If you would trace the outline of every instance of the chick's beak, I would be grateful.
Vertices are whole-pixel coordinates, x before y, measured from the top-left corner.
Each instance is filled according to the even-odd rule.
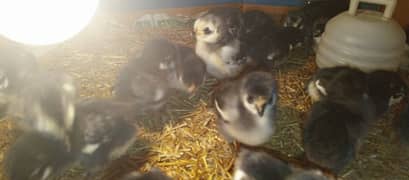
[[[254,103],[257,111],[259,115],[259,116],[263,116],[266,103],[267,103],[267,101],[266,97],[263,97],[261,96],[257,98]]]

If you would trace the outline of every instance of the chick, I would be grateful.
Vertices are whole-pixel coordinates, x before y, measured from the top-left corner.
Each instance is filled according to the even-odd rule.
[[[383,114],[388,110],[390,106],[400,102],[401,100],[407,96],[408,88],[403,80],[398,73],[394,72],[387,71],[381,70],[376,71],[372,72],[368,75],[368,87],[369,95],[372,99],[375,105],[375,111],[377,117]]]
[[[176,67],[176,73],[174,77],[170,82],[174,82],[170,84],[172,88],[185,92],[192,93],[202,84],[205,79],[206,71],[206,67],[202,60],[197,56],[192,48],[187,47],[180,45],[176,45],[180,53],[180,58],[177,62]]]
[[[252,65],[256,63],[256,66],[265,66],[269,67],[281,64],[286,58],[291,50],[295,47],[301,45],[304,40],[304,34],[302,30],[292,27],[276,27],[274,22],[270,16],[260,11],[250,11],[243,14],[244,23],[240,37],[241,43],[240,53],[239,57],[245,56]]]
[[[270,45],[268,46],[269,50],[267,56],[267,60],[273,61],[274,65],[278,66],[284,63],[288,58],[289,53],[294,49],[294,48],[299,47],[303,44],[304,38],[305,35],[303,31],[293,27],[284,27],[279,29],[274,33],[273,37],[270,41]]]
[[[274,126],[275,116],[275,111],[277,103],[277,90],[276,83],[271,74],[263,72],[252,72],[240,78],[240,79],[222,84],[215,92],[214,104],[219,118],[217,122],[220,132],[228,141],[236,140],[241,143],[253,146],[259,145],[269,141],[275,130]]]
[[[272,180],[270,179],[279,180],[284,180],[287,176],[291,174],[291,169],[288,165],[264,152],[255,152],[244,149],[240,152],[238,157],[235,162],[235,165],[233,177],[234,180]]]
[[[37,72],[38,66],[34,55],[28,52],[21,48],[11,45],[8,44],[4,45],[0,45],[0,113],[1,111],[0,117],[5,117],[10,101],[12,101],[14,97],[19,95],[21,89],[28,83],[30,83],[29,78],[31,75]]]
[[[136,126],[135,126],[129,122],[128,112],[135,109],[131,105],[110,99],[91,99],[87,100],[83,100],[76,105],[76,114],[73,132],[71,135],[71,142],[73,149],[73,151],[79,159],[80,164],[85,167],[90,176],[100,170],[111,161],[118,158],[123,155],[126,151],[134,142],[136,138]]]
[[[124,66],[120,72],[113,89],[113,93],[116,98],[123,101],[139,103],[143,108],[157,110],[165,104],[168,90],[170,86],[173,82],[168,81],[171,79],[176,79],[176,64],[175,60],[179,58],[179,54],[175,45],[164,39],[154,39],[146,43],[141,56],[136,59],[132,59]],[[160,51],[156,50],[160,49]]]
[[[326,23],[332,18],[340,13],[348,10],[349,4],[349,0],[304,0],[304,6],[300,9],[289,13],[285,20],[284,25],[286,27],[295,27],[301,29],[305,32],[304,44],[307,48],[308,51],[312,51],[314,47],[314,38],[319,38],[324,31]]]
[[[271,16],[267,14],[262,11],[256,10],[253,10],[243,13],[243,24],[241,29],[240,30],[240,38],[242,42],[254,44],[255,42],[259,41],[262,37],[271,35],[277,29],[276,24],[273,20]]]
[[[205,62],[207,72],[212,76],[218,79],[223,79],[237,76],[243,69],[246,63],[235,63],[240,50],[239,32],[242,25],[241,13],[239,9],[233,8],[216,8],[208,11],[209,12],[204,13],[195,20],[193,29],[196,38],[195,53]]]
[[[187,92],[193,92],[200,84],[204,78],[204,65],[197,58],[190,49],[173,44],[167,40],[163,39],[154,39],[146,43],[143,51],[141,57],[131,60],[124,66],[120,72],[113,89],[113,93],[116,99],[126,102],[130,102],[139,104],[139,108],[149,111],[157,111],[165,104],[167,99],[174,89],[181,90]],[[157,51],[159,49],[162,51]]]
[[[258,150],[242,149],[240,152],[238,157],[235,162],[235,166],[233,174],[233,180],[272,180],[270,179],[278,180],[327,180],[328,178],[319,170],[309,170],[302,168],[296,168],[294,164],[290,164],[290,162],[286,162],[266,152],[269,151]]]
[[[344,66],[338,66],[340,67],[324,68],[319,70],[311,79],[308,83],[308,93],[314,103],[316,101],[327,100],[342,104],[352,110],[355,109],[361,109],[357,107],[362,107],[362,104],[369,104],[368,90],[367,85],[367,78],[365,73],[359,70],[352,68]]]
[[[25,130],[32,131],[36,131],[50,135],[60,139],[67,139],[67,135],[72,129],[74,123],[75,109],[75,87],[72,77],[62,73],[41,71],[33,75],[27,79],[31,82],[20,90],[21,91],[18,97],[16,97],[10,105],[8,113],[13,116],[19,125]]]
[[[138,172],[133,172],[125,176],[122,180],[171,180],[171,178],[169,177],[158,169],[159,168],[152,168],[149,172],[142,174]]]
[[[43,180],[50,179],[57,176],[74,163],[75,158],[63,141],[37,132],[29,132],[19,137],[15,143],[11,146],[6,155],[4,163],[5,175],[11,180]]]
[[[360,144],[360,140],[366,135],[370,120],[366,119],[367,115],[354,113],[342,105],[327,101],[319,101],[313,104],[308,118],[304,125],[303,134],[303,145],[307,159],[320,166],[331,170],[338,173],[348,164],[353,160]]]

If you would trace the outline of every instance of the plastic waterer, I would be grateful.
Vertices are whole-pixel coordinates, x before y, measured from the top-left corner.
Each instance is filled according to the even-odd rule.
[[[370,72],[374,70],[397,70],[400,64],[407,60],[408,57],[405,54],[405,44],[406,36],[404,31],[400,25],[391,18],[397,2],[396,0],[351,0],[349,10],[338,15],[329,21],[326,26],[325,30],[319,43],[316,58],[317,65],[321,68],[345,65],[358,68],[366,72]],[[360,2],[364,2],[385,5],[385,9],[383,13],[369,10],[358,10],[358,6]]]

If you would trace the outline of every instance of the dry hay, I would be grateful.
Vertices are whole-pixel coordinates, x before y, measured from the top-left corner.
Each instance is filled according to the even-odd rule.
[[[208,95],[214,80],[208,80],[198,93],[190,97],[180,96],[172,98],[170,104],[165,113],[168,118],[166,122],[158,121],[149,117],[144,121],[158,125],[162,128],[152,128],[145,123],[141,123],[145,128],[141,133],[141,140],[147,141],[147,144],[131,147],[128,157],[129,161],[124,165],[129,165],[131,169],[139,169],[141,162],[147,158],[147,162],[140,170],[145,171],[153,167],[158,167],[175,179],[230,179],[232,167],[236,153],[234,146],[228,144],[221,138],[216,130],[214,113],[209,109]],[[60,69],[66,71],[75,78],[81,97],[110,97],[113,82],[119,69],[129,58],[138,54],[143,46],[144,41],[155,37],[162,36],[169,38],[174,42],[191,46],[193,42],[190,26],[141,29],[136,31],[122,22],[124,18],[120,16],[98,15],[95,21],[77,37],[52,50],[40,58],[42,64],[50,69]],[[275,72],[278,83],[279,81],[280,104],[277,122],[277,132],[269,145],[270,148],[277,150],[290,157],[298,156],[304,152],[301,143],[301,121],[307,112],[311,103],[304,90],[305,84],[317,68],[312,58],[294,56],[290,58],[289,63]],[[358,158],[345,171],[342,175],[346,179],[408,179],[409,153],[400,149],[389,137],[390,131],[389,124],[384,121],[375,126],[365,141]],[[10,121],[0,121],[0,131],[6,134],[1,141],[1,155],[9,145],[12,138],[10,134]],[[119,173],[111,170],[119,168],[108,168],[101,179],[117,179]],[[81,170],[72,169],[62,179],[78,179],[82,174]],[[139,153],[147,150],[148,154]]]

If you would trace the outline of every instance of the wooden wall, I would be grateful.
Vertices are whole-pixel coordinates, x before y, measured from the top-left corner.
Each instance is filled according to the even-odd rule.
[[[405,27],[409,26],[409,0],[398,0],[398,2],[397,7],[396,7],[394,16],[395,20],[397,20],[401,25]]]

